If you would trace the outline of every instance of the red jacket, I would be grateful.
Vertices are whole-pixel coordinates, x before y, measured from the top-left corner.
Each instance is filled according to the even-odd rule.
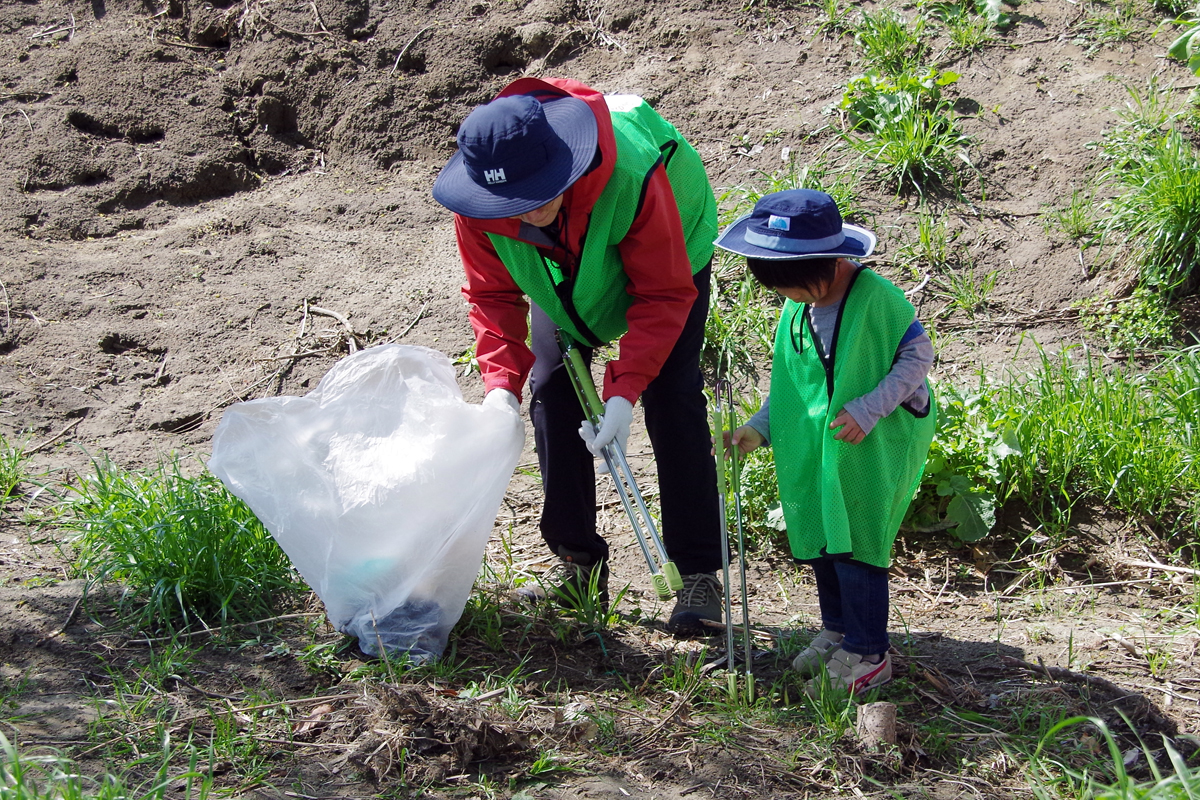
[[[661,164],[652,175],[642,209],[619,247],[628,281],[627,291],[635,299],[626,316],[629,331],[620,339],[619,357],[606,365],[602,399],[620,395],[633,403],[656,376],[676,342],[697,294],[678,210],[665,169]],[[520,398],[535,357],[527,346],[529,303],[492,247],[488,232],[516,239],[521,223],[516,219],[481,220],[455,215],[455,229],[466,276],[462,292],[470,306],[469,317],[476,336],[476,354],[486,390],[504,387]],[[559,218],[570,239],[566,245],[579,254],[589,215],[611,176],[617,154],[611,119],[602,94],[580,83],[562,79],[520,79],[509,86],[497,96],[526,93],[549,84],[586,102],[597,118],[601,164],[566,189]],[[565,264],[563,250],[541,249],[548,259]]]

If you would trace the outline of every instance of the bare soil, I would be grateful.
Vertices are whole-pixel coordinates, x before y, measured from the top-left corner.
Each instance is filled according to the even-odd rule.
[[[206,457],[222,408],[248,398],[306,393],[348,348],[399,340],[462,357],[464,395],[480,398],[450,217],[428,193],[464,115],[519,75],[558,75],[645,97],[697,144],[716,187],[733,187],[825,151],[838,115],[826,112],[860,68],[851,38],[820,32],[817,9],[776,4],[565,0],[344,0],[227,2],[64,0],[0,5],[0,433],[32,448],[34,473],[0,520],[0,650],[5,734],[28,750],[50,746],[98,772],[135,761],[113,755],[139,731],[104,727],[118,693],[113,674],[135,675],[161,644],[106,625],[104,603],[76,609],[81,593],[55,527],[35,524],[51,493],[102,453],[125,467],[149,466],[173,451]],[[646,688],[666,668],[712,644],[667,637],[632,540],[610,498],[603,507],[618,579],[632,581],[623,624],[602,636],[564,635],[544,618],[507,610],[504,646],[490,646],[468,628],[452,637],[455,657],[506,675],[534,643],[522,696],[532,704],[514,719],[495,697],[463,698],[461,682],[357,681],[348,651],[323,670],[304,666],[297,653],[340,637],[300,616],[203,646],[188,670],[152,689],[182,729],[210,731],[191,717],[216,706],[258,737],[259,773],[225,762],[217,779],[235,792],[308,798],[376,795],[483,796],[479,775],[491,779],[496,797],[834,797],[877,780],[909,797],[1009,797],[1024,778],[998,737],[953,734],[976,758],[967,765],[938,749],[930,723],[959,709],[996,710],[1056,697],[1065,713],[1094,713],[1149,737],[1200,735],[1195,629],[1154,615],[1192,593],[1191,578],[1138,583],[1158,546],[1139,520],[1112,519],[1097,508],[1069,549],[1039,553],[1027,517],[1011,510],[1000,523],[1006,540],[1027,543],[998,554],[909,537],[898,548],[893,619],[902,675],[900,748],[893,758],[866,754],[847,736],[837,767],[784,767],[805,741],[796,729],[742,727],[721,739],[689,697]],[[1071,304],[1120,283],[1091,250],[1083,253],[1044,226],[1041,211],[1066,199],[1096,163],[1091,144],[1114,122],[1131,86],[1194,82],[1183,66],[1165,60],[1148,12],[1131,42],[1090,47],[1081,22],[1106,6],[1031,0],[1020,4],[1013,30],[976,54],[937,59],[963,76],[954,88],[980,176],[962,199],[932,198],[979,275],[1000,275],[987,312],[969,320],[926,287],[914,295],[939,334],[940,378],[1006,365],[1025,335],[1051,347],[1082,340]],[[811,630],[816,620],[812,581],[771,549],[750,563],[751,616],[767,631]],[[539,569],[537,465],[529,449],[501,510],[491,558],[500,561],[502,532],[513,559]],[[899,244],[913,239],[916,200],[874,187],[862,202],[884,245],[876,266],[908,289],[919,279],[891,261]],[[527,767],[548,749],[577,758],[574,771],[528,779]],[[1068,668],[1112,683],[1032,674],[1004,657]],[[273,724],[246,716],[263,695],[295,701]],[[766,652],[755,665],[765,685],[783,674],[785,662]],[[615,733],[588,729],[586,714],[616,719]],[[1171,655],[1153,675],[1145,652],[1152,647]],[[631,693],[645,701],[638,709],[614,705]]]

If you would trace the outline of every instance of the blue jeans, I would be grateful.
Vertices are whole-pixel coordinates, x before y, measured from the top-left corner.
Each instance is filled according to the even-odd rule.
[[[814,568],[823,627],[844,634],[842,648],[848,652],[866,656],[885,653],[890,647],[886,629],[889,612],[888,572],[848,561],[825,557],[806,562]]]

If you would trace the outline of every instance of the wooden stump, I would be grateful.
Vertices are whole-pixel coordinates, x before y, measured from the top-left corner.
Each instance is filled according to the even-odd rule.
[[[860,705],[857,710],[856,731],[858,737],[865,748],[873,750],[879,749],[883,744],[896,745],[896,729],[897,707],[892,703],[883,701]]]

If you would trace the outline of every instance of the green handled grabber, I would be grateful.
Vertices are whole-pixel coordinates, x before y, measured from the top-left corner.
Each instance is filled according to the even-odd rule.
[[[745,541],[740,491],[740,477],[739,450],[735,445],[730,452],[730,481],[734,503],[737,534],[737,543],[742,612],[742,625],[745,666],[748,683],[748,692],[753,690],[752,671],[753,663],[746,576]],[[735,420],[733,387],[729,381],[722,381],[717,384],[717,394],[724,390],[727,411],[726,418],[731,438],[737,427]],[[722,441],[724,436],[718,433]]]
[[[723,576],[723,587],[726,648],[726,668],[729,684],[729,693],[732,698],[736,693],[736,685],[735,658],[730,576],[730,556],[726,502],[728,493],[727,487],[723,435],[724,431],[724,414],[722,394],[719,383],[714,395],[713,411],[714,451],[717,478]]]
[[[602,448],[602,455],[613,478],[618,496],[628,516],[650,571],[656,593],[662,599],[667,599],[684,586],[676,564],[670,561],[651,515],[637,486],[633,472],[619,443],[614,441]],[[557,335],[566,371],[584,412],[588,423],[597,428],[604,408],[582,355],[563,332],[559,331]],[[651,550],[651,542],[656,553]]]

